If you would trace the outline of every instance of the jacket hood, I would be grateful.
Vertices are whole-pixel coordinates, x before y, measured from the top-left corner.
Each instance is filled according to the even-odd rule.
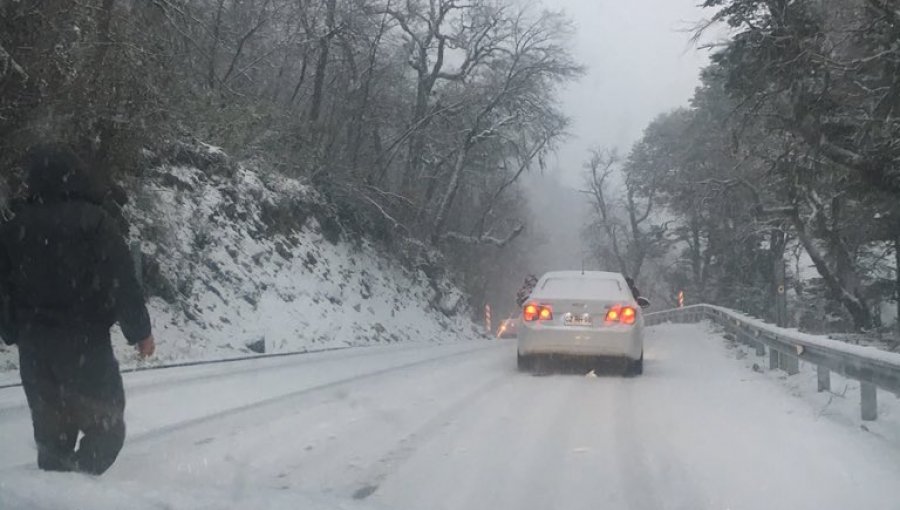
[[[65,148],[52,146],[42,146],[31,150],[27,156],[26,163],[27,174],[26,179],[29,200],[40,202],[54,202],[72,199],[80,199],[98,204],[102,203],[105,193],[102,184],[87,169],[81,160],[72,152]]]

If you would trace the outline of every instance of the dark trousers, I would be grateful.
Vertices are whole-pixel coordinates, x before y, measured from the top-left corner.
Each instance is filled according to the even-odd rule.
[[[125,436],[124,412],[125,402],[123,386],[118,364],[113,354],[108,331],[81,332],[65,331],[56,328],[30,327],[19,337],[20,371],[23,385],[32,416],[34,436],[38,452],[38,465],[41,469],[56,471],[79,471],[91,474],[102,474],[112,465],[123,445]]]

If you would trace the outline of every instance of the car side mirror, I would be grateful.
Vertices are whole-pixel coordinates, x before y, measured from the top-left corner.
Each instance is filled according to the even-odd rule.
[[[650,301],[647,299],[643,297],[639,297],[635,300],[640,307],[645,309],[650,307],[651,305]]]

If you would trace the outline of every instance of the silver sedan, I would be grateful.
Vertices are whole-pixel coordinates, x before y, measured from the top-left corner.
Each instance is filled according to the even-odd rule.
[[[518,336],[518,365],[521,370],[531,370],[535,357],[552,355],[594,358],[623,358],[628,364],[628,373],[634,376],[643,372],[643,338],[644,321],[640,304],[649,305],[645,299],[633,296],[624,276],[618,273],[591,271],[561,271],[547,273],[541,277],[523,308]]]

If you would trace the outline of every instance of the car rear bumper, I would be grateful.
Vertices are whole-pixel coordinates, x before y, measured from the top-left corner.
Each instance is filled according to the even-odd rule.
[[[638,325],[631,327],[622,326],[604,329],[553,327],[522,327],[518,333],[518,352],[523,355],[540,354],[557,354],[575,356],[622,357],[634,360],[640,359],[643,351],[642,328]]]

